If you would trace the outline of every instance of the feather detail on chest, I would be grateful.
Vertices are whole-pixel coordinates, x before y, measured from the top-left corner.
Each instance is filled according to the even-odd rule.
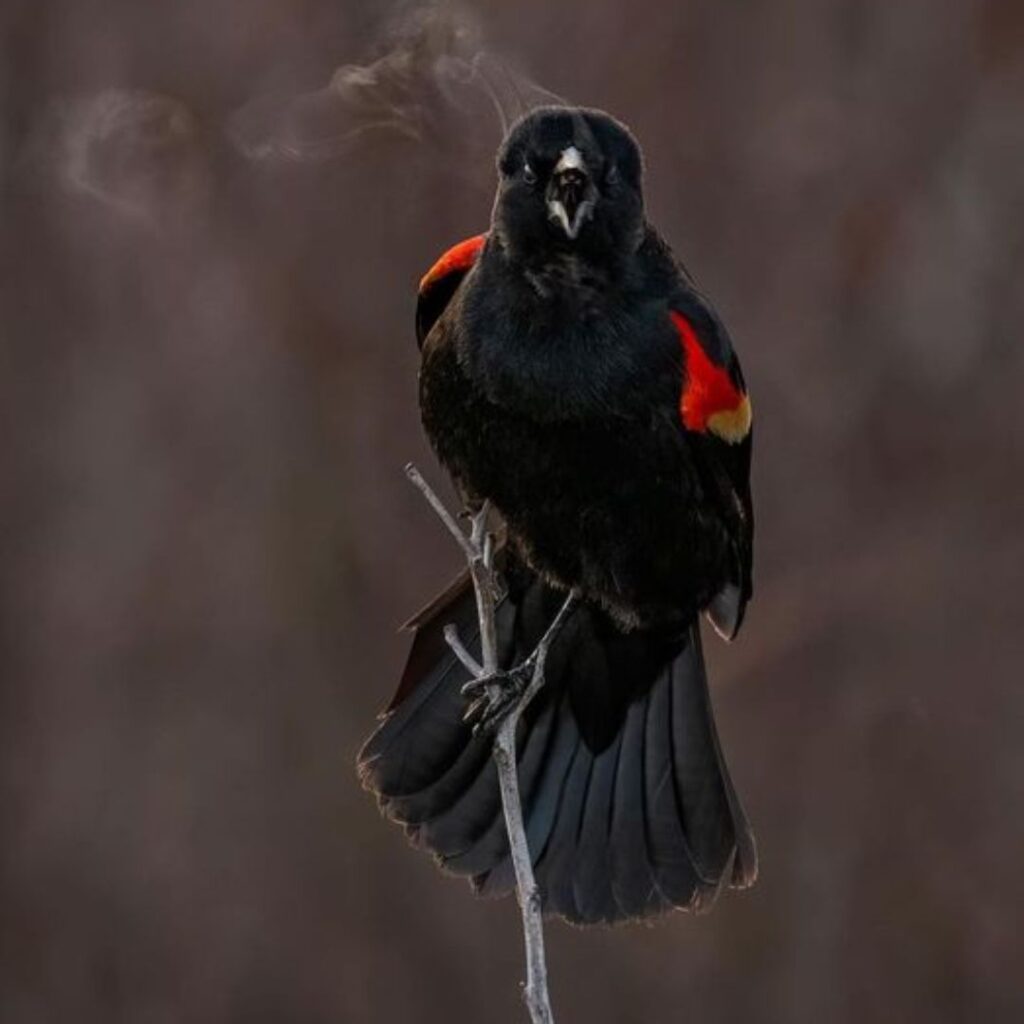
[[[530,268],[509,265],[499,252],[485,252],[453,303],[454,343],[467,376],[494,403],[544,422],[597,416],[636,415],[667,382],[677,379],[681,357],[671,326],[664,316],[664,300],[569,258]]]

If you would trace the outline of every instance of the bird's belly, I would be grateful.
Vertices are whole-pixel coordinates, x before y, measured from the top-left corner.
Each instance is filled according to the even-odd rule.
[[[703,496],[699,477],[680,447],[659,442],[651,428],[630,422],[535,422],[490,403],[461,386],[457,396],[446,395],[446,381],[425,369],[421,398],[425,426],[438,455],[469,494],[492,501],[506,519],[511,536],[533,567],[563,587],[579,587],[588,597],[601,603],[626,626],[690,620],[711,598],[728,578],[729,539],[724,525]]]
[[[565,437],[562,431],[548,430],[546,438],[507,447],[500,462],[503,467],[527,457],[517,474],[500,474],[488,479],[488,493],[504,515],[519,546],[534,567],[565,587],[578,586],[629,626],[669,620],[687,621],[712,598],[725,580],[727,538],[717,518],[707,516],[697,482],[681,462],[668,469],[641,454],[640,439],[627,430],[616,436],[604,428],[585,436]]]

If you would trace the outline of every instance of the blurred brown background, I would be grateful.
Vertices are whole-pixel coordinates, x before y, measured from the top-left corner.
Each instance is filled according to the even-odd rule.
[[[1019,597],[1024,554],[1024,7],[1016,0],[790,0],[786,3],[484,2],[449,21],[369,0],[6,0],[0,13],[0,353],[0,1022],[520,1022],[521,942],[514,905],[477,902],[385,824],[353,775],[354,754],[397,678],[407,645],[394,629],[457,566],[457,555],[400,471],[411,458],[439,479],[417,423],[412,315],[415,281],[441,247],[487,224],[498,123],[488,91],[512,113],[546,89],[622,116],[646,146],[649,212],[716,301],[740,348],[756,406],[757,595],[742,637],[731,649],[709,643],[719,727],[762,849],[762,878],[752,893],[725,898],[712,915],[594,933],[549,926],[553,997],[560,1022],[1009,1022],[1024,1019],[1024,656]]]

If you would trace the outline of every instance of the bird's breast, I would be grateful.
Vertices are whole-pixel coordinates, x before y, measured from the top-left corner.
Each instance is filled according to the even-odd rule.
[[[421,403],[424,425],[439,457],[469,496],[489,499],[503,515],[519,545],[535,567],[563,585],[580,585],[627,621],[626,609],[650,605],[689,615],[715,591],[727,543],[721,524],[703,515],[699,475],[673,430],[649,411],[646,417],[609,414],[537,417],[530,410],[494,402],[461,365],[453,346],[428,346],[421,376]]]

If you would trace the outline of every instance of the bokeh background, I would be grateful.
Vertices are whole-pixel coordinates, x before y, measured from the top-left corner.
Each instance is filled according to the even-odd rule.
[[[549,926],[553,999],[561,1021],[1006,1022],[1024,1020],[1024,653],[1020,601],[1024,537],[1024,7],[1016,0],[789,0],[783,3],[484,2],[456,11],[360,0],[5,0],[0,13],[0,568],[0,1019],[4,1023],[520,1021],[521,938],[514,904],[477,902],[383,821],[354,776],[354,754],[399,675],[407,644],[395,627],[457,568],[458,556],[401,472],[410,458],[440,479],[417,424],[414,284],[438,250],[487,224],[500,117],[551,92],[610,110],[631,124],[647,149],[649,212],[715,300],[740,349],[756,406],[757,599],[736,645],[708,644],[720,731],[761,847],[762,877],[753,892],[725,897],[712,915],[596,932]]]

